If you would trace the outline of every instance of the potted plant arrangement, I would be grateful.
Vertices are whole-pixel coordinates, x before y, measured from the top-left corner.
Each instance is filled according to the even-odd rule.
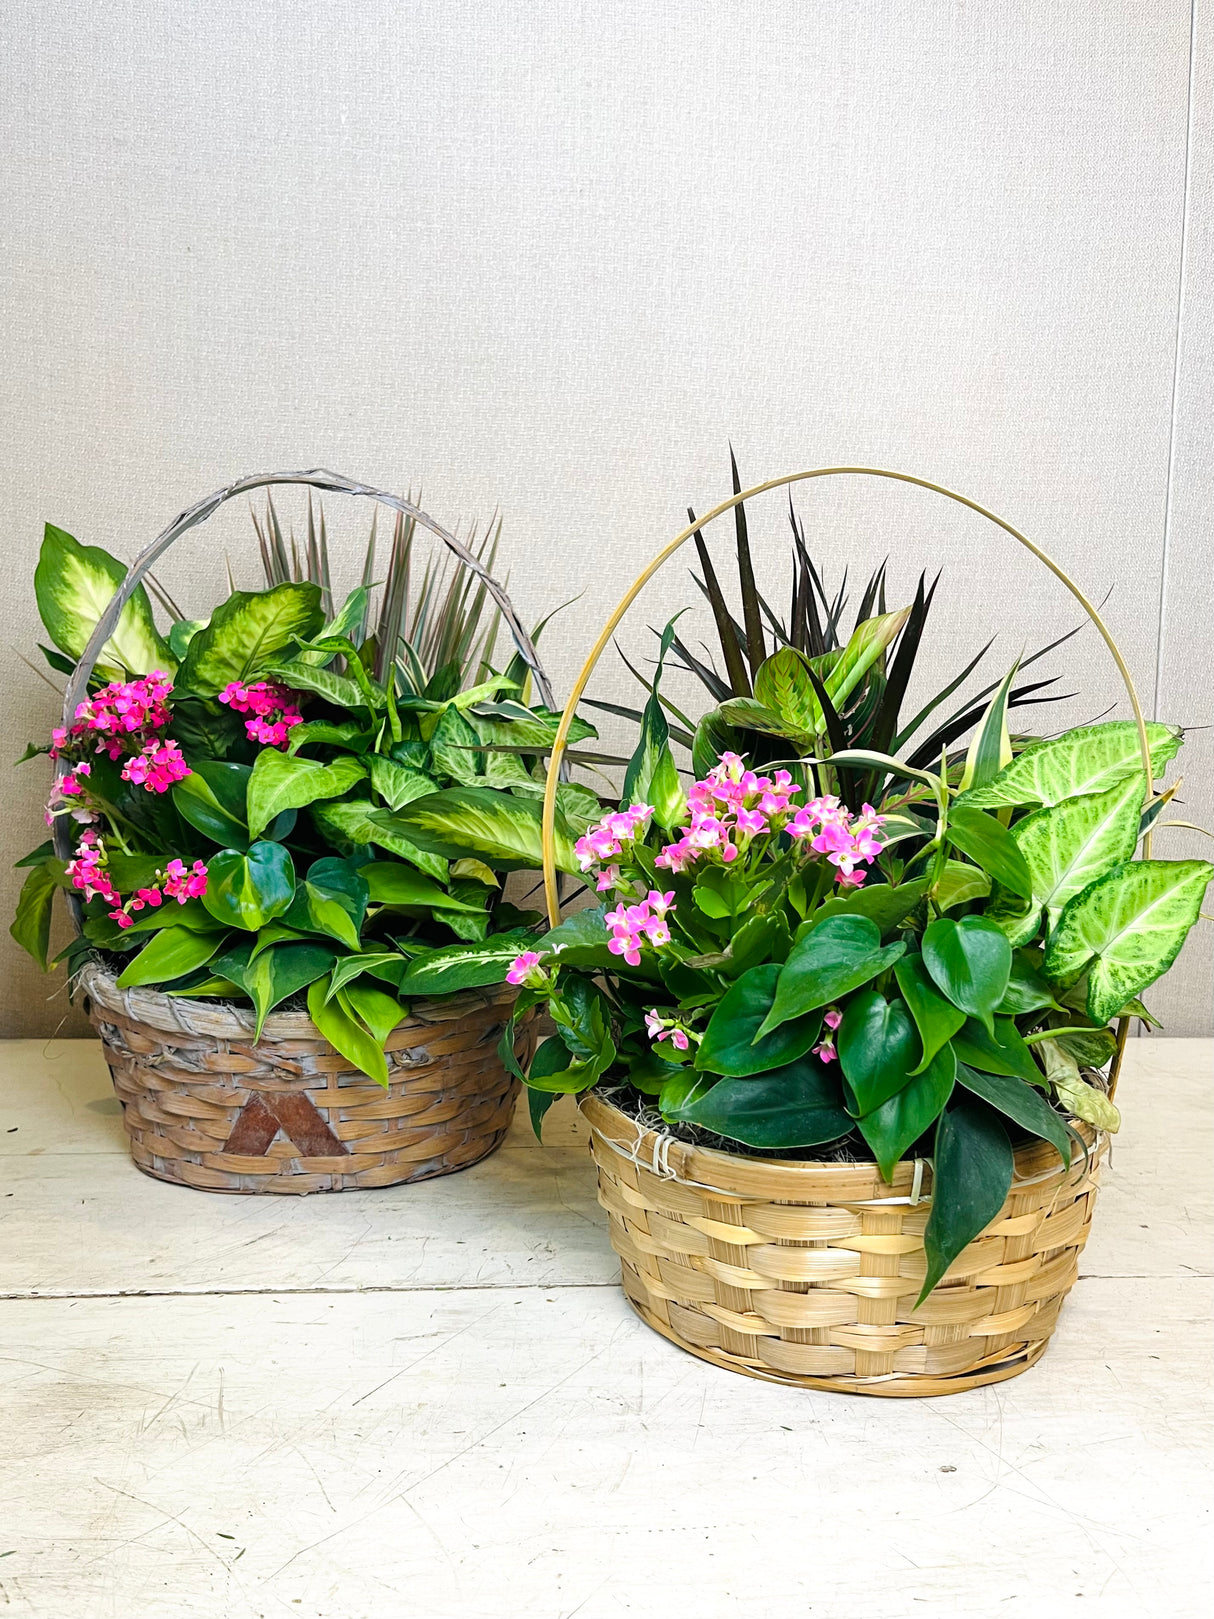
[[[1214,866],[1150,857],[1150,832],[1172,794],[1155,786],[1183,739],[1177,729],[1136,719],[1083,725],[1046,740],[1011,735],[1017,669],[925,739],[920,730],[964,674],[908,723],[899,713],[932,595],[922,581],[910,607],[885,612],[879,577],[866,592],[854,632],[839,636],[842,601],[828,602],[798,536],[798,583],[784,624],[754,593],[741,494],[710,515],[736,507],[744,621],[730,616],[701,544],[704,584],[722,637],[725,674],[703,664],[718,704],[694,724],[659,689],[678,625],[667,626],[620,805],[576,840],[576,855],[597,903],[558,922],[549,882],[551,930],[512,964],[517,1016],[544,1005],[556,1026],[524,1069],[535,1121],[562,1092],[580,1095],[627,1292],[644,1320],[691,1352],[731,1369],[801,1385],[889,1395],[938,1394],[1016,1376],[1044,1352],[1089,1227],[1100,1160],[1119,1121],[1110,1083],[1131,1018],[1151,1021],[1141,995],[1171,964],[1195,920]],[[613,613],[568,701],[570,719],[596,660],[641,585],[696,529],[694,518]],[[693,783],[683,786],[671,740],[690,749]]]
[[[48,748],[57,773],[46,817],[55,837],[31,854],[12,934],[46,967],[54,893],[67,893],[80,932],[63,953],[105,1047],[137,1165],[154,1176],[212,1190],[299,1192],[383,1185],[449,1173],[489,1153],[508,1129],[518,1085],[495,1052],[514,992],[504,975],[538,917],[503,898],[505,874],[539,865],[543,760],[558,720],[531,641],[485,563],[494,559],[489,535],[472,552],[413,506],[326,472],[244,480],[182,515],[132,568],[48,525],[34,583],[51,667],[69,677],[63,720]],[[232,591],[204,623],[185,619],[151,579],[172,620],[162,635],[142,580],[155,556],[234,494],[285,481],[376,496],[399,513],[377,611],[374,528],[360,585],[334,605],[324,528],[311,518],[304,550],[284,540],[272,505],[260,533],[267,588]],[[561,861],[572,870],[574,829],[600,812],[596,797],[572,783],[561,785]],[[411,557],[416,527],[433,530],[455,553],[463,571],[420,570]],[[499,617],[505,615],[518,649],[504,671],[491,667]],[[518,1051],[529,1050],[530,1028],[518,1024]]]

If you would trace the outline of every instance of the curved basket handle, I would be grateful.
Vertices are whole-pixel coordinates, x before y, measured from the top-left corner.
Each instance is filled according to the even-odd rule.
[[[651,578],[692,535],[743,502],[765,492],[809,480],[842,475],[872,476],[909,484],[937,493],[991,521],[1023,546],[1057,577],[1088,615],[1108,649],[1124,682],[1135,720],[1150,793],[1151,773],[1150,747],[1141,705],[1124,657],[1097,610],[1063,569],[1022,533],[992,511],[965,496],[929,480],[893,470],[859,466],[818,468],[772,479],[734,495],[682,530],[650,563],[628,589],[605,624],[570,691],[552,747],[543,806],[542,841],[545,896],[550,924],[554,927],[560,919],[554,836],[557,781],[572,719],[596,665],[630,606]],[[1131,1020],[1122,1018],[1118,1035],[1118,1046],[1110,1083],[1110,1095],[1114,1091]],[[1144,855],[1150,856],[1151,840],[1149,831],[1143,839]]]
[[[465,545],[413,503],[322,468],[302,471],[249,476],[229,485],[186,509],[138,555],[94,630],[65,691],[63,721],[66,727],[75,716],[76,707],[87,696],[87,684],[99,654],[117,625],[122,610],[153,564],[187,531],[203,523],[228,500],[263,487],[294,484],[369,498],[409,517],[440,539],[460,562],[481,581],[503,615],[518,650],[532,672],[540,699],[548,707],[554,707],[553,693],[534,646],[506,592]]]

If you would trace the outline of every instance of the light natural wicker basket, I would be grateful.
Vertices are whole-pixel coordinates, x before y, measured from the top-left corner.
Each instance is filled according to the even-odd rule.
[[[930,1209],[931,1171],[927,1161],[901,1162],[887,1185],[873,1162],[845,1164],[780,1161],[693,1147],[644,1130],[592,1092],[580,1103],[592,1129],[592,1150],[628,1297],[647,1324],[690,1352],[723,1368],[798,1386],[886,1396],[937,1395],[1001,1381],[1027,1369],[1043,1354],[1087,1237],[1106,1139],[1078,1124],[1089,1150],[1066,1169],[1054,1149],[1042,1143],[1017,1151],[1012,1191],[999,1217],[968,1246],[918,1309],[913,1307],[926,1271],[922,1239]],[[737,505],[774,488],[835,475],[863,475],[895,480],[941,494],[996,524],[1042,562],[1070,591],[1096,626],[1125,683],[1150,779],[1150,754],[1141,706],[1123,657],[1093,605],[1055,562],[1010,524],[968,498],[924,479],[873,467],[820,468],[764,482],[721,503],[676,536],[630,586],[606,622],[571,690],[550,758],[544,809],[544,876],[550,920],[560,919],[553,839],[557,777],[574,713],[597,663],[641,589],[692,535]],[[1130,1024],[1123,1019],[1109,1084],[1113,1092]]]
[[[170,997],[148,988],[122,991],[97,961],[91,961],[76,977],[105,1050],[137,1167],[158,1178],[212,1191],[298,1193],[379,1187],[452,1173],[482,1159],[501,1142],[510,1124],[519,1087],[501,1064],[496,1048],[516,992],[505,986],[416,1003],[386,1043],[390,1083],[386,1092],[334,1049],[304,1013],[273,1013],[255,1044],[253,1016],[235,1006]],[[369,498],[408,516],[439,539],[491,595],[532,675],[539,699],[551,707],[552,692],[531,640],[502,588],[459,540],[412,503],[325,470],[251,476],[228,486],[181,513],[138,557],[102,616],[67,687],[63,723],[70,724],[97,659],[127,600],[161,554],[230,499],[263,487],[296,484]],[[64,860],[72,853],[63,819],[55,827],[56,853]],[[532,1036],[525,1024],[519,1034],[520,1055],[528,1055]]]
[[[930,1210],[931,1170],[904,1161],[887,1184],[872,1163],[820,1163],[751,1158],[687,1145],[639,1128],[613,1105],[591,1092],[582,1102],[599,1177],[599,1200],[608,1213],[612,1246],[620,1256],[624,1291],[647,1324],[706,1361],[756,1377],[817,1388],[890,1396],[940,1395],[1010,1378],[1034,1364],[1045,1350],[1089,1232],[1105,1137],[1065,1169],[1053,1147],[1036,1143],[1016,1153],[1013,1187],[1000,1215],[963,1251],[919,1309],[914,1306],[927,1267],[922,1238]]]
[[[387,1186],[452,1173],[481,1160],[499,1145],[511,1122],[518,1086],[495,1054],[516,991],[503,987],[418,1003],[386,1042],[390,1083],[386,1091],[340,1056],[302,1012],[271,1013],[256,1045],[253,1014],[234,1006],[172,997],[147,989],[118,990],[113,976],[95,962],[86,964],[77,981],[106,1054],[136,1166],[154,1177],[216,1192],[296,1194]],[[522,1062],[529,1059],[532,1035],[524,1026],[516,1048]]]

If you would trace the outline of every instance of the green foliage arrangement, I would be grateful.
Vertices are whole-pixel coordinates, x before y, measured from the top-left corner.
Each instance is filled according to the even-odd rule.
[[[685,793],[675,767],[659,684],[676,629],[667,625],[621,807],[586,832],[574,850],[590,887],[613,900],[571,915],[511,966],[520,1011],[542,1003],[557,1025],[526,1073],[536,1125],[557,1095],[601,1085],[636,1116],[655,1107],[665,1120],[752,1151],[874,1157],[887,1179],[903,1156],[931,1158],[934,1172],[924,1295],[1005,1202],[1019,1140],[1049,1141],[1066,1161],[1086,1148],[1072,1121],[1112,1131],[1119,1119],[1097,1072],[1114,1057],[1119,1019],[1152,1020],[1140,997],[1170,966],[1195,920],[1214,867],[1202,860],[1136,859],[1139,842],[1172,796],[1153,787],[1183,740],[1178,727],[1148,725],[1151,766],[1145,770],[1136,724],[1116,721],[1082,726],[1052,739],[1013,743],[1007,727],[1014,668],[993,694],[963,755],[939,748],[935,769],[876,747],[843,746],[868,719],[843,727],[854,669],[866,661],[883,741],[907,741],[891,692],[905,681],[893,671],[872,682],[890,616],[909,627],[915,610],[862,622],[844,649],[823,657],[786,643],[753,670],[753,698],[730,698],[690,734],[698,779]],[[739,718],[783,751],[758,769],[721,741]]]
[[[252,1003],[259,1031],[273,1007],[302,996],[317,1027],[360,1069],[386,1084],[385,1040],[416,998],[499,983],[539,917],[503,899],[503,874],[539,865],[543,762],[559,716],[529,701],[530,671],[518,655],[499,673],[491,667],[495,626],[483,626],[484,592],[429,569],[410,590],[411,526],[397,525],[379,612],[373,616],[374,535],[360,585],[334,609],[323,526],[311,523],[304,552],[286,546],[271,507],[261,534],[268,589],[232,591],[205,622],[187,620],[168,603],[173,621],[162,635],[143,587],[136,589],[103,651],[74,720],[26,758],[49,752],[59,769],[46,820],[72,825],[74,854],[62,861],[48,841],[20,863],[28,869],[11,932],[46,968],[54,894],[65,890],[79,908],[83,934],[63,952],[70,965],[91,950],[123,957],[119,984]],[[49,645],[41,649],[53,670],[70,676],[126,570],[117,559],[48,524],[34,582]],[[572,840],[602,809],[593,792],[562,783],[558,839],[561,866],[576,871]]]

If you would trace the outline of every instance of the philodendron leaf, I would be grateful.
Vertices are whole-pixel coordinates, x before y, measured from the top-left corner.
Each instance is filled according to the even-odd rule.
[[[271,841],[251,844],[246,854],[234,849],[223,850],[208,862],[206,891],[202,899],[206,909],[221,923],[253,933],[287,910],[295,893],[295,876],[290,854],[283,845]]]
[[[1031,877],[1033,906],[1046,909],[1049,927],[1053,929],[1064,906],[1098,877],[1132,856],[1138,839],[1141,808],[1146,790],[1145,772],[1133,772],[1106,792],[1069,800],[1050,808],[1038,810],[1020,820],[1011,834],[1024,857]]]
[[[856,1120],[856,1125],[873,1152],[884,1180],[891,1181],[894,1169],[906,1150],[929,1128],[946,1104],[954,1087],[956,1062],[950,1047],[944,1047],[922,1072],[911,1077],[906,1084],[871,1113]]]
[[[828,917],[797,943],[781,970],[774,1000],[757,1034],[766,1036],[785,1022],[823,1008],[851,990],[869,982],[903,955],[907,946],[901,941],[881,949],[879,926],[868,917],[847,915]]]
[[[320,1033],[352,1064],[386,1089],[388,1085],[387,1060],[382,1046],[358,1018],[354,1017],[338,999],[326,1001],[327,975],[313,981],[308,990],[307,1000],[309,1016]]]
[[[1015,1016],[1046,1009],[1060,1009],[1049,984],[1021,950],[1014,951],[1007,991],[996,1010],[999,1015]]]
[[[733,1076],[746,1076],[784,1067],[805,1055],[818,1037],[822,1020],[820,1011],[783,1021],[775,1032],[759,1037],[759,1031],[770,1012],[782,968],[773,963],[749,969],[729,988],[714,1011],[696,1055],[695,1064],[698,1070]]]
[[[336,991],[336,997],[347,1014],[363,1023],[382,1046],[392,1032],[408,1014],[408,1007],[394,995],[374,985],[355,981],[348,983]]]
[[[977,1095],[997,1110],[1034,1135],[1052,1144],[1057,1150],[1066,1166],[1070,1166],[1072,1142],[1065,1123],[1036,1089],[1019,1078],[995,1075],[973,1070],[960,1061],[957,1066],[957,1083],[973,1094]]]
[[[758,1149],[783,1150],[817,1145],[845,1135],[852,1129],[852,1120],[844,1109],[838,1075],[808,1056],[753,1078],[726,1077],[719,1080],[704,1094],[695,1093],[681,1106],[667,1110],[670,1118],[692,1123],[727,1138]]]
[[[511,964],[519,953],[534,946],[535,936],[530,932],[519,930],[496,935],[486,940],[443,947],[418,956],[410,963],[401,980],[401,994],[413,997],[432,997],[450,994],[463,989],[501,984]]]
[[[915,1025],[902,999],[889,1000],[873,989],[856,993],[846,1007],[836,1038],[839,1061],[854,1094],[857,1114],[869,1114],[904,1086],[921,1059],[922,1049]]]
[[[475,900],[461,898],[407,865],[397,862],[373,862],[360,868],[362,877],[366,880],[371,900],[378,904],[403,908],[420,908],[437,913],[449,911],[481,914],[484,910],[483,886]]]
[[[1057,738],[1029,746],[986,785],[972,789],[957,801],[978,809],[1035,804],[1049,807],[1069,798],[1105,792],[1143,768],[1137,726],[1131,721],[1110,721],[1074,729]],[[1178,727],[1149,722],[1146,727],[1152,763],[1152,778],[1157,779],[1178,750],[1184,735]]]
[[[323,857],[310,865],[305,879],[297,885],[292,901],[284,914],[286,924],[304,931],[322,934],[335,939],[357,952],[361,947],[360,935],[369,895],[369,887],[364,873],[345,860],[335,857]]]
[[[127,575],[128,567],[98,547],[81,545],[71,534],[47,523],[35,575],[35,592],[40,617],[54,644],[75,660],[79,659],[108,604]],[[99,673],[141,675],[157,670],[172,674],[177,661],[156,630],[147,593],[140,584],[122,610],[116,630],[106,642],[96,663]]]
[[[927,889],[929,879],[922,878],[895,886],[885,882],[829,896],[808,920],[815,928],[829,917],[837,915],[862,916],[874,921],[882,935],[890,932],[905,920],[919,903]]]
[[[217,953],[226,935],[222,929],[203,933],[180,927],[166,927],[153,935],[152,939],[127,966],[117,980],[118,988],[169,983],[202,966]]]
[[[22,887],[10,933],[14,940],[36,960],[44,971],[48,970],[48,958],[53,900],[59,884],[51,863],[45,863],[33,867],[28,873]]]
[[[1032,892],[1030,871],[1017,840],[995,817],[963,804],[957,804],[950,813],[947,829],[948,840],[1005,889],[1027,900]]]
[[[982,917],[970,916],[957,921],[940,917],[925,929],[922,942],[923,960],[935,983],[954,1004],[970,1016],[980,1019],[993,1032],[991,1019],[1007,988],[1011,969],[1012,949],[1006,938],[998,928]]]
[[[266,1017],[273,1008],[329,972],[334,962],[335,951],[331,946],[311,941],[277,944],[257,954],[244,963],[233,962],[231,975],[248,996],[254,1007],[257,1019],[254,1040],[260,1040]],[[224,957],[221,961],[226,965],[230,958]]]
[[[191,639],[178,676],[178,685],[205,697],[214,697],[234,680],[244,683],[257,679],[299,637],[311,637],[323,622],[320,585],[288,582],[262,592],[236,591],[213,613],[209,624]]]
[[[927,1256],[927,1272],[917,1303],[922,1303],[963,1249],[997,1217],[1007,1198],[1013,1170],[1013,1154],[1007,1133],[997,1113],[979,1098],[961,1090],[952,1106],[942,1114],[936,1131],[931,1212],[925,1232],[924,1243]]]
[[[601,1070],[597,1059],[581,1059],[573,1057],[559,1036],[551,1036],[537,1048],[527,1075],[527,1086],[534,1092],[552,1095],[575,1094],[586,1089],[595,1082]]]
[[[342,755],[327,764],[286,754],[273,747],[266,747],[259,753],[248,782],[247,795],[248,830],[251,838],[256,839],[279,814],[288,809],[298,809],[319,800],[339,798],[366,776],[366,770],[361,761],[352,755]]]
[[[485,788],[462,787],[436,793],[415,800],[380,824],[389,824],[418,847],[451,860],[473,855],[498,870],[537,868],[542,864],[541,837],[541,806],[538,800],[519,798]],[[556,865],[561,872],[576,873],[579,868],[567,828],[558,812],[556,827]]]
[[[927,970],[921,955],[917,953],[905,956],[894,966],[895,978],[917,1027],[922,1047],[922,1056],[914,1072],[923,1072],[966,1021],[966,1014],[941,994]]]
[[[1043,1085],[1043,1077],[1011,1017],[998,1017],[993,1020],[993,1029],[989,1030],[981,1021],[972,1018],[952,1037],[952,1046],[959,1060],[981,1071],[1006,1076],[1014,1076],[1030,1084]]]
[[[1128,1000],[1149,986],[1171,966],[1198,914],[1214,865],[1200,860],[1166,861],[1123,862],[1069,901],[1049,942],[1043,965],[1044,976],[1054,985],[1069,985],[1088,969],[1087,1012],[1094,1023],[1105,1024]]]
[[[978,866],[948,858],[941,874],[934,887],[934,899],[941,911],[947,911],[958,905],[987,896],[991,889],[991,880]]]
[[[251,769],[247,765],[227,761],[202,759],[193,766],[190,774],[174,784],[172,791],[174,805],[185,820],[221,847],[244,850],[250,842],[247,821],[247,792]]]

